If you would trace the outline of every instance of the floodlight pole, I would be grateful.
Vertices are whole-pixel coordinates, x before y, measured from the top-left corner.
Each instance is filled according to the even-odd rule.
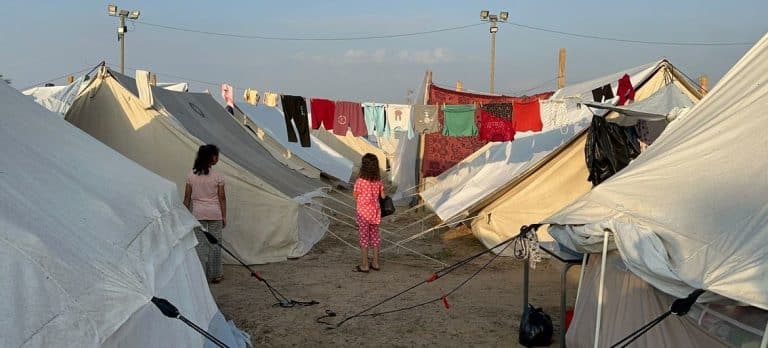
[[[126,16],[120,15],[120,25],[118,33],[118,41],[120,41],[120,70],[121,74],[125,75],[125,35],[126,27],[125,22]]]
[[[120,43],[120,70],[121,74],[125,74],[125,35],[128,30],[126,26],[126,19],[137,20],[140,15],[140,11],[131,11],[123,9],[121,10],[116,6],[112,4],[107,6],[107,11],[109,16],[119,17],[119,25],[117,29],[118,39]]]
[[[490,73],[490,93],[494,94],[495,86],[495,59],[496,37],[496,32],[492,30],[491,35],[491,50]],[[495,26],[495,23],[491,24]]]
[[[491,42],[490,79],[490,93],[495,93],[495,61],[496,39],[496,33],[498,32],[499,28],[497,24],[499,22],[506,22],[508,19],[509,13],[505,11],[500,12],[498,15],[491,15],[489,11],[483,10],[481,13],[481,20],[484,21],[489,22],[490,26]]]

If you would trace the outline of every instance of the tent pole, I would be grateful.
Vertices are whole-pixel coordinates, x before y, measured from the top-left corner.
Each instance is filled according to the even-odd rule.
[[[604,287],[604,277],[606,268],[608,240],[609,234],[608,230],[605,230],[604,235],[603,248],[602,252],[601,267],[599,282],[598,300],[597,307],[597,311],[595,331],[594,342],[594,348],[597,348],[599,345],[599,340],[601,320],[603,303]]]
[[[760,348],[768,348],[768,323],[766,323],[766,328],[763,334],[763,336],[761,342]]]

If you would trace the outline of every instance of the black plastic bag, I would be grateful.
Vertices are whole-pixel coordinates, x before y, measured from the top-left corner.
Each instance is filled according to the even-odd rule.
[[[396,211],[392,198],[388,196],[387,196],[383,198],[379,198],[380,209],[381,211],[381,216],[384,217],[391,215]]]
[[[595,187],[625,167],[640,154],[640,146],[637,133],[635,127],[623,127],[607,121],[602,117],[594,116],[587,137],[587,142],[585,148],[585,156],[589,173],[589,180]]]
[[[525,310],[521,319],[519,334],[519,343],[524,346],[528,347],[541,346],[546,346],[551,345],[553,333],[553,326],[552,321],[549,315],[543,312],[542,308],[535,308],[529,304],[527,309]]]

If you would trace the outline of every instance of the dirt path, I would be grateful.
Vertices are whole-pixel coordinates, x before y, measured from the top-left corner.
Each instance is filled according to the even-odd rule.
[[[440,302],[405,312],[353,319],[337,329],[327,331],[326,326],[314,321],[328,309],[335,311],[339,317],[327,319],[336,322],[427,277],[442,266],[404,251],[384,255],[382,262],[382,271],[367,274],[351,272],[359,257],[357,251],[329,235],[302,258],[279,263],[255,266],[258,271],[289,297],[320,301],[319,306],[285,309],[273,306],[274,301],[261,283],[248,277],[248,272],[241,267],[225,266],[225,281],[210,287],[224,315],[250,334],[254,344],[279,347],[288,346],[376,346],[399,347],[424,346],[517,346],[517,335],[522,305],[522,263],[509,258],[498,258],[466,285],[448,298],[451,308],[446,310]],[[407,246],[447,263],[452,263],[484,249],[465,226],[450,231],[425,235]],[[559,331],[559,274],[561,267],[557,262],[544,260],[531,274],[531,302],[551,315],[555,326],[555,341]],[[410,305],[440,296],[468,277],[493,256],[485,255],[439,281],[421,287],[379,308],[384,311]],[[356,232],[352,227],[332,222],[331,231],[356,246]],[[569,304],[573,304],[579,267],[573,267],[569,274]],[[394,225],[403,226],[424,216],[415,212],[398,220]],[[401,233],[404,238],[420,230],[420,225]],[[425,227],[438,223],[432,219]]]

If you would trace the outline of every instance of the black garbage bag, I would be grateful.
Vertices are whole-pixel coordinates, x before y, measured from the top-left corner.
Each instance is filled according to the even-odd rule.
[[[587,143],[585,147],[585,154],[589,176],[588,180],[595,186],[603,182],[628,165],[630,161],[636,158],[640,153],[640,146],[637,133],[635,127],[624,127],[607,121],[602,117],[594,116],[587,137]]]
[[[519,343],[524,346],[528,347],[543,346],[551,345],[553,333],[553,326],[552,321],[549,315],[543,312],[542,308],[535,308],[529,304],[522,316],[520,325],[519,336]]]

